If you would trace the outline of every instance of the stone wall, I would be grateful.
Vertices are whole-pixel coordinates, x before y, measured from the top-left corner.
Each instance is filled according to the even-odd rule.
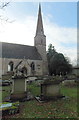
[[[27,59],[29,60],[24,60],[19,67],[23,67],[21,66],[25,65],[27,69],[27,75],[31,75],[31,67],[29,66],[33,61],[35,65],[35,75],[42,75],[43,74],[42,69],[43,63],[42,65],[42,60],[31,60]],[[22,59],[16,59],[10,58],[12,59],[5,58],[1,59],[3,58],[0,58],[0,77],[2,74],[6,74],[8,71],[8,66],[9,62],[13,61],[12,62],[14,63],[13,68],[13,70],[16,66]]]
[[[35,43],[34,44],[37,49],[38,53],[41,55],[43,62],[43,67],[42,65],[43,69],[43,73],[44,75],[48,74],[48,65],[46,53],[46,36],[44,35],[38,35],[34,37],[34,41]]]

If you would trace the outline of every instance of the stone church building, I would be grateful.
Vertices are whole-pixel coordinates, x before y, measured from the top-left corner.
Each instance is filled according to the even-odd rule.
[[[17,65],[18,67],[19,65],[19,68],[23,66],[25,66],[26,70],[26,74],[29,75],[46,75],[48,74],[48,70],[46,52],[46,35],[45,37],[44,32],[42,18],[41,11],[41,7],[39,4],[38,18],[37,23],[36,34],[34,38],[34,46],[23,45],[10,43],[0,42],[0,64],[1,62],[0,67],[0,76],[14,71]]]

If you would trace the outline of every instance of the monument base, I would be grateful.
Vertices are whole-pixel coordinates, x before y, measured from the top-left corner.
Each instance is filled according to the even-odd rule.
[[[42,102],[47,102],[52,100],[56,100],[66,97],[62,95],[58,95],[60,96],[39,96],[35,97],[37,101],[41,102],[44,103]]]
[[[10,100],[13,101],[23,101],[23,99],[27,98],[27,93],[14,93],[10,95]]]

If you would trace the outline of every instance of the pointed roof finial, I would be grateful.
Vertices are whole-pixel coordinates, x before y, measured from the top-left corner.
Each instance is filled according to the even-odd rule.
[[[39,34],[44,34],[43,25],[41,12],[41,4],[39,2],[39,6],[38,17],[37,26],[36,35]]]

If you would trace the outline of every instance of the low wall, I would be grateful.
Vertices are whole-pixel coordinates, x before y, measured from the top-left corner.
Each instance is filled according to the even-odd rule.
[[[66,80],[62,82],[62,85],[67,86],[76,86],[78,84],[74,81],[76,80]]]

